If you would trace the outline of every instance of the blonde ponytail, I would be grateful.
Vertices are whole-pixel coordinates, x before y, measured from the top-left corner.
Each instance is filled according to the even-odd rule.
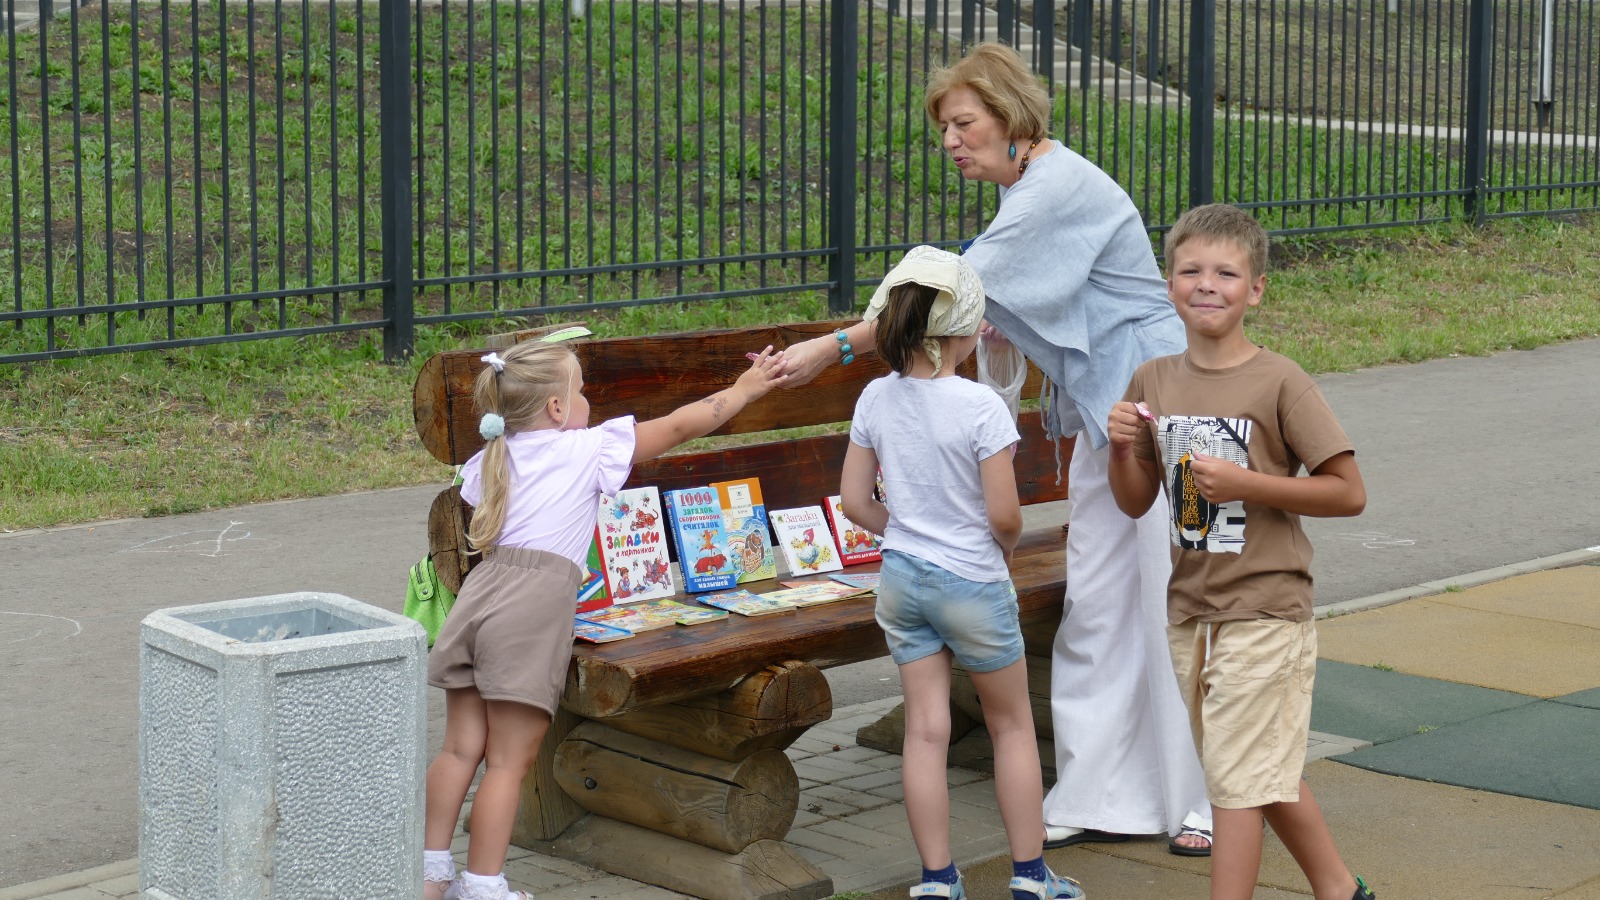
[[[512,486],[507,441],[511,435],[549,422],[546,413],[548,400],[559,396],[570,407],[570,392],[576,381],[577,359],[570,349],[562,345],[525,342],[504,351],[501,371],[486,365],[477,378],[474,388],[474,403],[479,415],[494,413],[504,418],[504,433],[486,440],[481,461],[480,483],[482,496],[474,511],[467,535],[470,546],[480,552],[491,549],[497,544],[506,519],[510,490]]]

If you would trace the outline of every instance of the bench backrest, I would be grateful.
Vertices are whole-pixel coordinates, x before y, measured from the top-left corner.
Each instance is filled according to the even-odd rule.
[[[848,434],[787,435],[783,430],[849,421],[863,386],[890,371],[877,355],[869,352],[848,366],[832,365],[808,385],[773,391],[716,430],[716,436],[774,432],[758,442],[663,457],[634,467],[628,487],[654,485],[664,491],[747,477],[759,477],[768,509],[820,505],[824,497],[837,493]],[[828,321],[742,329],[577,341],[570,344],[582,363],[592,423],[630,413],[642,420],[661,416],[733,382],[749,366],[744,354],[770,344],[780,349],[849,323]],[[424,446],[442,462],[461,465],[483,446],[471,394],[485,349],[438,353],[424,364],[414,387],[414,417]],[[1045,438],[1037,411],[1023,411],[1018,424],[1022,439],[1015,462],[1019,494],[1024,505],[1065,498],[1070,441],[1057,446]],[[452,525],[449,503],[437,503],[429,524],[435,552],[466,547],[457,529],[471,510]],[[1022,397],[1038,397],[1042,376],[1032,364]],[[961,372],[975,378],[975,364],[969,358]],[[543,329],[518,334],[535,338]]]

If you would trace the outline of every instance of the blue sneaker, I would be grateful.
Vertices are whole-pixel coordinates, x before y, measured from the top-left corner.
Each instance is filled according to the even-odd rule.
[[[953,884],[938,882],[925,882],[911,888],[909,894],[910,898],[944,898],[944,900],[965,900],[964,879],[958,872],[957,881]]]
[[[1009,887],[1013,894],[1019,893],[1030,894],[1040,900],[1080,900],[1086,896],[1078,882],[1071,878],[1060,876],[1047,869],[1046,878],[1043,882],[1018,876],[1011,879]]]

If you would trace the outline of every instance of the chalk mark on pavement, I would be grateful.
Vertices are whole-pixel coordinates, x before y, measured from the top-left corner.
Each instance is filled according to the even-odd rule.
[[[1343,539],[1360,542],[1367,549],[1384,549],[1392,547],[1413,547],[1417,542],[1413,539],[1398,538],[1390,534],[1379,532],[1357,532],[1355,533],[1341,533],[1336,536]]]
[[[76,620],[65,617],[45,614],[0,610],[0,615],[25,616],[63,621],[71,624],[75,630],[65,637],[68,638],[76,636],[82,632],[83,626]],[[5,643],[18,643],[34,639],[45,635],[45,629],[39,629],[32,634],[24,637],[16,638],[6,641]]]
[[[228,525],[217,532],[200,530],[183,532],[144,542],[122,552],[159,552],[168,553],[191,552],[214,558],[222,556],[226,552],[245,550],[271,550],[280,546],[278,542],[254,537],[251,531],[234,532],[235,528],[246,523],[231,520]],[[235,546],[247,541],[252,542],[251,546],[244,548]]]

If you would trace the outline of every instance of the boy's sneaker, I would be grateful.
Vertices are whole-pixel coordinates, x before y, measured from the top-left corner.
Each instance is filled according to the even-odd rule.
[[[1356,876],[1357,888],[1351,900],[1375,900],[1376,896],[1374,892],[1368,887],[1360,876]]]
[[[1060,876],[1046,868],[1046,878],[1043,882],[1018,876],[1011,879],[1009,887],[1014,896],[1018,893],[1029,894],[1039,900],[1081,900],[1086,896],[1078,882],[1068,877]]]
[[[945,900],[964,900],[965,896],[964,885],[964,878],[958,873],[956,882],[952,884],[941,882],[924,882],[911,888],[909,894],[910,898],[945,898]]]

